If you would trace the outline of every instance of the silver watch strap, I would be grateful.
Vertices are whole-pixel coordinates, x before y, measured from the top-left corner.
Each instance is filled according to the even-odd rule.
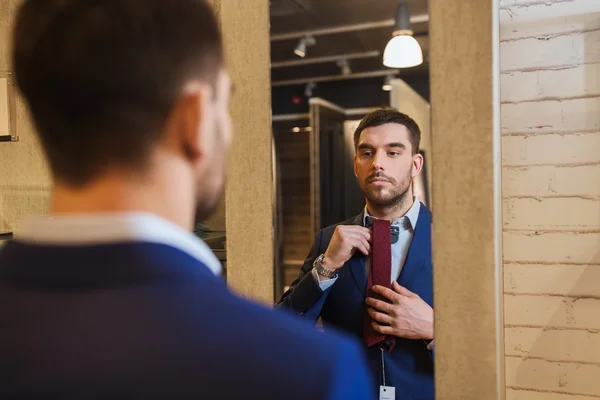
[[[322,254],[314,260],[313,266],[314,267],[318,274],[330,279],[335,278],[337,275],[337,271],[333,270],[330,270],[324,267],[322,264],[324,258],[324,254]]]

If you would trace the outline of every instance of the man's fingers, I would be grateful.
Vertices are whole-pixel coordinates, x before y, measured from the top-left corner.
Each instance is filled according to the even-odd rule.
[[[410,297],[414,297],[417,295],[404,287],[400,285],[395,281],[394,281],[392,285],[393,290],[397,293],[404,296]]]
[[[371,306],[373,308],[378,311],[388,314],[392,314],[393,310],[393,306],[389,303],[370,297],[369,296],[366,300],[367,305]]]
[[[379,312],[372,308],[368,308],[368,312],[372,319],[379,322],[380,323],[386,324],[390,324],[394,321],[393,320],[391,316],[387,314]]]
[[[373,292],[374,292],[386,298],[392,302],[398,302],[399,298],[398,293],[390,289],[383,286],[378,285],[374,285],[372,288]]]
[[[344,239],[349,240],[365,240],[368,242],[372,241],[371,240],[371,235],[369,231],[365,232],[359,231],[350,231],[344,233]]]
[[[364,239],[364,237],[357,235],[348,238],[346,243],[350,248],[357,249],[367,257],[370,253],[370,243]]]
[[[351,237],[349,236],[359,237],[363,237],[369,241],[371,240],[371,233],[370,229],[364,227],[358,226],[345,226],[340,229],[340,233],[341,235]]]
[[[366,239],[362,238],[360,241],[367,251],[366,255],[370,255],[371,245]]]
[[[361,226],[362,229],[358,231],[358,234],[369,242],[371,242],[371,230],[366,228],[362,228]]]
[[[393,335],[393,328],[389,326],[387,326],[381,325],[376,322],[372,322],[373,329],[382,334],[389,335]]]
[[[362,243],[360,242],[353,247],[359,250],[363,255],[368,256],[369,254],[369,248]]]

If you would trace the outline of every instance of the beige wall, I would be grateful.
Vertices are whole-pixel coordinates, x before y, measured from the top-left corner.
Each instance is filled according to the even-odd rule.
[[[14,231],[25,217],[42,213],[48,208],[51,183],[49,173],[39,144],[34,134],[34,130],[21,97],[17,96],[15,117],[17,122],[16,127],[19,137],[19,142],[4,142],[0,144],[0,231]],[[0,4],[0,71],[10,71],[10,46],[12,34],[12,23],[18,6],[22,0],[3,0]]]
[[[234,136],[230,157],[224,216],[216,219],[225,220],[227,231],[227,280],[232,287],[244,295],[272,305],[274,299],[274,221],[273,150],[271,120],[269,15],[269,2],[265,0],[250,1],[246,0],[213,0],[223,33],[227,67],[236,88],[231,100],[230,107],[234,128]]]
[[[496,69],[497,61],[497,4],[496,0],[429,0],[431,50],[430,55],[433,175],[432,180],[433,222],[432,227],[435,324],[435,380],[437,400],[501,400],[505,393],[501,281],[501,256],[500,129],[497,103],[499,79]]]
[[[400,79],[391,80],[393,89],[390,93],[390,103],[392,107],[412,117],[419,126],[421,131],[421,138],[420,149],[425,152],[426,161],[425,170],[427,174],[428,191],[431,197],[432,182],[431,175],[432,168],[431,145],[431,108],[429,103],[404,81]],[[423,201],[425,201],[423,179],[417,179],[415,182],[415,194]],[[426,205],[431,208],[431,203]]]
[[[500,0],[501,29],[500,33],[501,65],[502,134],[505,319],[507,399],[523,400],[578,400],[600,398],[600,0],[578,0],[566,1]]]

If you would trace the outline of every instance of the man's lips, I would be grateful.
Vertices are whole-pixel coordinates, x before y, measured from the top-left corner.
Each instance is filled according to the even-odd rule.
[[[377,177],[379,178],[374,178],[369,180],[368,183],[390,183],[390,181],[386,179]]]

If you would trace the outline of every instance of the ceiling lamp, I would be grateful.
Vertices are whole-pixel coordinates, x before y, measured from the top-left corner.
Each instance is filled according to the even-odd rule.
[[[300,39],[299,43],[297,45],[294,50],[294,54],[295,54],[299,57],[304,58],[306,55],[307,50],[307,46],[313,46],[317,43],[316,42],[315,38],[311,36],[307,36],[305,37]]]
[[[306,85],[304,93],[306,97],[311,98],[313,95],[313,91],[316,87],[316,85],[314,82],[310,82]]]
[[[388,75],[385,80],[383,85],[382,86],[382,90],[387,91],[391,91],[393,88],[392,82],[393,76],[389,75]]]
[[[388,43],[384,51],[383,60],[383,64],[388,67],[395,68],[407,68],[416,66],[423,63],[423,56],[421,47],[414,37],[410,22],[410,13],[407,4],[404,2],[398,5],[395,26],[393,36]]]
[[[342,75],[346,76],[351,74],[352,71],[351,70],[349,63],[347,59],[337,60],[337,65],[341,70]]]

